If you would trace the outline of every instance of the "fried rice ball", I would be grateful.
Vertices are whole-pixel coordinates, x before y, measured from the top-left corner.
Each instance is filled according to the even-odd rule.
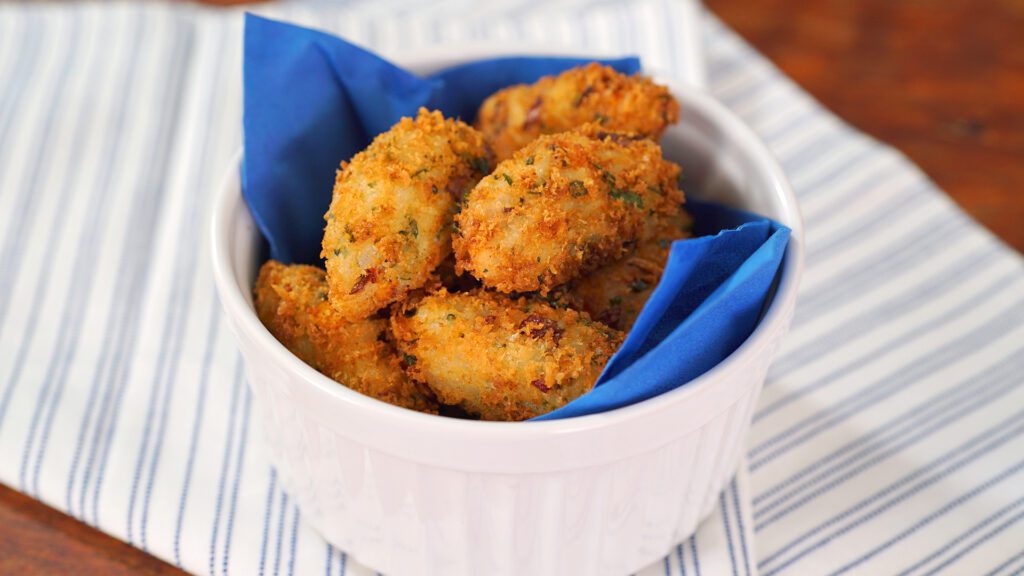
[[[622,342],[622,333],[590,320],[586,314],[568,309],[557,310],[543,303],[525,298],[515,299],[483,290],[453,294],[442,289],[419,300],[411,300],[398,307],[392,315],[391,326],[398,348],[403,353],[411,378],[428,385],[443,404],[455,405],[485,420],[519,421],[541,415],[558,408],[591,389],[606,363]]]
[[[303,265],[287,266],[276,261],[268,261],[261,268],[254,288],[255,306],[259,319],[280,342],[302,360],[328,377],[361,393],[398,406],[437,414],[437,405],[430,392],[410,381],[401,368],[394,348],[382,338],[387,328],[387,320],[379,318],[364,319],[351,322],[342,318],[328,302],[328,288],[324,271],[315,267]]]
[[[692,218],[681,209],[677,215],[663,219],[654,237],[643,240],[637,245],[636,251],[624,258],[611,263],[575,281],[568,292],[577,299],[572,303],[577,303],[595,319],[611,327],[628,332],[661,278],[664,271],[673,241],[690,237],[692,232]]]
[[[607,132],[597,125],[588,125],[574,131],[542,136],[499,164],[491,176],[485,177],[468,195],[457,217],[453,243],[459,272],[468,271],[486,286],[506,293],[539,291],[546,295],[552,288],[628,254],[640,239],[652,235],[660,216],[673,214],[684,199],[677,186],[679,166],[663,159],[658,144],[635,135]]]
[[[533,84],[512,86],[490,96],[479,109],[476,125],[483,133],[499,160],[507,159],[516,151],[541,135],[566,131],[589,122],[597,122],[610,130],[630,132],[654,139],[659,138],[667,126],[678,121],[679,105],[666,87],[656,84],[644,76],[627,76],[596,62],[585,66],[571,69],[556,76],[545,77]]]
[[[425,284],[433,271],[451,251],[451,222],[459,200],[489,169],[489,153],[480,134],[462,122],[445,119],[440,112],[421,109],[416,119],[404,118],[390,130],[378,136],[371,144],[338,171],[330,207],[325,216],[326,224],[321,256],[325,258],[331,303],[342,317],[351,320],[365,318]]]

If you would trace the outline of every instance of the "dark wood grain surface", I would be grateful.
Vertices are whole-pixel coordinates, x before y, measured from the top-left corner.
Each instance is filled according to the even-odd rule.
[[[818,99],[850,123],[905,152],[974,217],[1019,251],[1024,251],[1024,44],[1020,39],[1024,26],[1024,0],[706,0],[711,9]],[[179,570],[14,491],[0,486],[0,574],[52,573],[101,574],[178,574]]]
[[[708,7],[830,109],[856,127],[902,150],[974,217],[1019,251],[1024,251],[1024,44],[1024,0],[705,0]]]

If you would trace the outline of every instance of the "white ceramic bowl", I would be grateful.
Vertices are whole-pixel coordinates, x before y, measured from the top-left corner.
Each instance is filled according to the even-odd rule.
[[[273,464],[304,516],[326,539],[364,564],[388,575],[569,574],[626,574],[663,557],[674,544],[689,536],[715,505],[718,494],[736,470],[751,417],[772,356],[791,319],[803,259],[802,226],[795,199],[781,169],[753,133],[721,105],[699,90],[672,88],[683,109],[681,124],[669,130],[663,141],[666,154],[684,166],[687,194],[730,204],[771,217],[793,229],[776,293],[758,326],[745,343],[720,365],[676,390],[638,404],[597,415],[544,422],[499,423],[458,420],[417,413],[388,405],[340,386],[298,360],[267,331],[254,314],[250,291],[258,268],[259,235],[241,195],[238,162],[231,165],[217,199],[213,225],[213,266],[220,297],[241,350]],[[413,68],[423,71],[453,62],[452,58],[438,58]]]

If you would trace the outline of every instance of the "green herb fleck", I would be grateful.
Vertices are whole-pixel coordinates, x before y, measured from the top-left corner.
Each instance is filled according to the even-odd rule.
[[[403,354],[403,358],[405,362],[408,366],[413,366],[415,365],[417,361],[417,357],[413,355],[405,354]]]
[[[508,185],[512,185],[512,178],[506,173],[502,173],[502,175],[504,179]]]
[[[631,191],[614,188],[608,193],[612,198],[617,200],[621,200],[638,208],[642,209],[644,205],[642,197]]]
[[[410,175],[414,178],[421,174],[426,172],[429,169],[426,167],[424,167],[417,170]]]
[[[452,313],[448,313],[446,316],[446,318],[447,320],[452,321],[456,319],[456,315]]]
[[[588,191],[585,185],[582,181],[574,180],[569,183],[569,189],[572,197],[579,197],[587,195]]]
[[[341,252],[341,249],[339,248],[335,248],[333,251],[334,255],[336,256],[340,256]]]
[[[609,117],[599,112],[595,112],[594,118],[600,125],[604,125],[609,121]]]
[[[350,243],[354,243],[355,239],[354,234],[351,228],[348,224],[345,224],[343,228],[344,232],[346,235]]]
[[[609,300],[610,305],[614,307],[619,307],[622,303],[622,297],[620,296],[615,296]]]
[[[525,165],[533,165],[534,163],[534,156],[529,156],[525,161]]]
[[[409,226],[413,237],[418,238],[418,224],[416,220],[410,217],[408,220]]]
[[[432,194],[436,194],[439,192],[438,188],[435,183],[435,185],[434,186],[433,184],[431,188]]]
[[[485,157],[475,157],[471,156],[468,158],[468,162],[471,168],[477,172],[481,173],[485,173],[489,172],[489,163]]]

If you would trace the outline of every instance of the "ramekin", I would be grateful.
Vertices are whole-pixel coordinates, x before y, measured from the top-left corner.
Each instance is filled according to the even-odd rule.
[[[718,495],[737,468],[752,414],[772,357],[791,320],[803,261],[802,224],[795,198],[780,167],[752,131],[712,97],[694,88],[671,87],[683,110],[681,123],[668,131],[662,142],[667,156],[683,164],[687,195],[722,202],[768,216],[793,229],[774,296],[755,331],[731,356],[701,377],[648,401],[597,415],[544,422],[497,423],[451,419],[412,412],[366,397],[334,382],[297,359],[268,332],[255,315],[250,291],[259,265],[260,237],[241,195],[239,175],[241,152],[229,168],[215,203],[212,232],[213,268],[219,295],[240,348],[273,465],[304,516],[329,542],[350,554],[357,561],[387,575],[572,574],[620,575],[635,571],[664,556],[677,543],[689,536],[714,507]],[[410,68],[421,72],[480,57],[478,53],[419,58]]]

